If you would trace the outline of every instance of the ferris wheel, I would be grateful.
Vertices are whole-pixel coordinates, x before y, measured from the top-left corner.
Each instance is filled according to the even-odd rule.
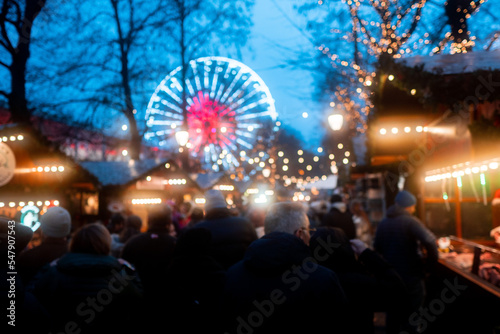
[[[146,114],[147,131],[144,140],[155,146],[167,149],[176,149],[178,145],[175,139],[175,134],[183,125],[182,93],[185,88],[186,120],[190,139],[186,146],[192,156],[200,160],[202,167],[217,170],[229,170],[240,166],[247,152],[252,150],[257,140],[270,139],[278,129],[277,115],[273,99],[268,88],[260,77],[247,66],[235,60],[222,57],[204,57],[190,61],[186,72],[184,86],[182,82],[182,68],[179,67],[166,76],[156,89],[149,102]]]

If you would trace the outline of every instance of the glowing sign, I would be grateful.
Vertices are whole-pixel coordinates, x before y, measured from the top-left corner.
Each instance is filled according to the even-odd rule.
[[[24,225],[29,227],[34,231],[35,231],[39,228],[40,224],[39,219],[39,211],[38,207],[31,205],[26,205],[28,206],[24,206],[21,210],[21,215],[20,222]]]

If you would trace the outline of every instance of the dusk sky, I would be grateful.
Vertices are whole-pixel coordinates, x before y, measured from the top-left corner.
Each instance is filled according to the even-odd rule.
[[[298,13],[294,6],[303,2],[301,1],[279,0],[256,0],[253,19],[254,25],[249,42],[243,53],[243,62],[251,68],[262,78],[269,88],[275,102],[276,109],[279,114],[279,119],[284,125],[289,126],[299,131],[310,148],[319,147],[323,131],[320,123],[326,121],[327,111],[312,99],[314,83],[310,72],[278,67],[286,64],[288,58],[293,53],[281,47],[286,47],[292,50],[311,50],[315,48],[298,29],[288,20],[286,16],[301,27],[305,27],[305,20]],[[301,117],[303,112],[308,112],[308,118]]]

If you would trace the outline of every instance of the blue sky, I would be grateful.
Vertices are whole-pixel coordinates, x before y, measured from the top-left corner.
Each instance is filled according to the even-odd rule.
[[[311,50],[315,47],[289,21],[286,16],[300,26],[305,26],[304,18],[299,16],[293,5],[304,2],[291,0],[256,0],[253,19],[254,25],[248,47],[243,52],[243,62],[255,71],[264,81],[269,88],[275,102],[276,109],[279,114],[279,119],[283,125],[289,126],[299,131],[307,145],[314,148],[319,146],[324,131],[321,125],[327,115],[324,107],[313,101],[312,95],[314,84],[311,74],[307,71],[278,67],[285,64],[290,54],[277,45],[296,50],[306,49]],[[305,118],[301,117],[303,112],[307,112],[309,116]]]

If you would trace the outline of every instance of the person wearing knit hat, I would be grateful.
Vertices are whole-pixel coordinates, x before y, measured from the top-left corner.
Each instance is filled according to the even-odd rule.
[[[17,266],[18,272],[23,282],[26,283],[33,279],[40,269],[47,264],[67,253],[68,249],[67,237],[70,233],[72,225],[71,216],[67,210],[59,206],[55,206],[50,208],[40,217],[40,228],[42,232],[42,241],[40,245],[21,253],[17,261]]]
[[[62,238],[68,236],[71,229],[71,217],[68,211],[63,208],[58,206],[54,206],[49,208],[42,216],[40,220],[41,226],[42,231],[46,236],[56,238]]]
[[[407,319],[412,313],[419,314],[418,311],[422,306],[426,296],[425,287],[426,283],[425,279],[426,275],[434,270],[438,259],[438,254],[437,241],[435,236],[418,218],[413,215],[417,201],[415,196],[408,191],[402,190],[395,196],[395,204],[389,207],[387,211],[386,216],[377,226],[373,245],[375,250],[383,256],[396,270],[404,281],[407,288],[411,293],[411,309],[407,310],[407,315],[403,317]],[[415,330],[418,328],[405,328],[400,329],[407,331]],[[415,319],[415,324],[419,323],[419,319]],[[426,254],[425,258],[422,254]],[[388,319],[392,318],[388,315]]]
[[[206,199],[205,207],[205,211],[207,212],[216,209],[226,209],[227,207],[227,203],[221,191],[214,189],[209,189],[205,194],[205,201]]]
[[[403,190],[399,192],[398,193],[395,198],[395,203],[401,207],[406,208],[417,205],[416,204],[416,198],[413,194],[408,191],[404,190]]]

